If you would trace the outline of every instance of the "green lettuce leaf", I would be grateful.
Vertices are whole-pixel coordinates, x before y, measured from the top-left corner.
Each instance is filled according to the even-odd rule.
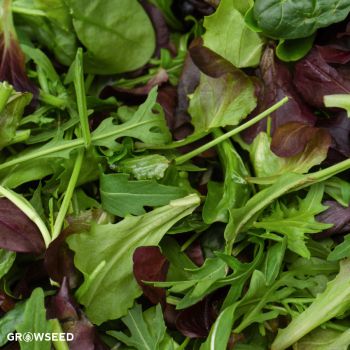
[[[174,224],[191,213],[199,204],[201,199],[196,195],[191,195],[184,198],[175,200],[168,205],[156,209],[141,216],[129,216],[116,224],[93,225],[90,231],[70,236],[67,240],[70,247],[75,253],[75,266],[85,275],[85,280],[77,293],[78,300],[85,306],[87,315],[94,323],[99,324],[110,319],[115,319],[125,315],[132,305],[135,298],[142,294],[133,275],[132,268],[132,256],[135,249],[140,246],[157,245],[161,239]]]

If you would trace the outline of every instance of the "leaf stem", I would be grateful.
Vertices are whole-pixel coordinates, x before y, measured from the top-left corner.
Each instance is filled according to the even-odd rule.
[[[67,105],[67,100],[50,94],[42,90],[41,89],[39,96],[40,101],[57,108],[60,109],[64,109]]]
[[[199,132],[190,135],[184,139],[170,143],[171,144],[161,145],[148,144],[137,142],[135,144],[135,148],[138,149],[152,149],[156,150],[169,149],[179,148],[194,142],[208,135],[211,132]]]
[[[184,163],[194,157],[211,148],[215,146],[221,142],[237,134],[258,122],[264,118],[269,115],[283,105],[288,102],[288,97],[284,97],[284,98],[260,114],[247,122],[213,140],[202,146],[188,153],[178,157],[175,159],[175,163],[179,165]]]
[[[79,150],[74,166],[70,180],[57,216],[55,222],[52,234],[52,240],[56,239],[59,235],[61,231],[65,217],[67,213],[73,194],[78,179],[82,164],[84,155],[84,150]]]
[[[83,57],[82,48],[78,48],[75,60],[74,79],[74,85],[76,93],[77,103],[79,115],[82,134],[86,148],[90,145],[91,141],[91,137],[88,120],[88,115],[86,98],[84,77],[83,70]]]

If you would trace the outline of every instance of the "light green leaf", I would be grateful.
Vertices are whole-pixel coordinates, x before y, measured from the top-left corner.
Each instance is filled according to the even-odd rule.
[[[129,175],[125,174],[108,174],[110,175],[101,174],[100,181],[100,190],[102,206],[109,213],[122,217],[130,214],[135,215],[140,215],[145,213],[144,206],[156,207],[168,204],[171,200],[184,197],[188,192],[181,188],[173,186],[167,186],[159,184],[154,180],[138,180],[140,181],[129,180]]]
[[[51,328],[50,324],[46,319],[46,311],[44,303],[44,291],[40,288],[36,288],[32,293],[30,298],[26,301],[24,310],[23,315],[20,322],[17,326],[16,329],[18,333],[24,334],[27,332],[38,334],[36,333],[51,333]],[[32,339],[34,340],[27,342],[23,340],[20,343],[21,350],[51,350],[51,342],[46,340],[41,341]]]
[[[350,117],[350,94],[336,94],[334,95],[330,95],[324,96],[324,103],[326,107],[335,107],[345,109],[347,113],[348,117]]]
[[[87,4],[85,0],[69,0],[68,4],[71,8],[74,26],[77,36],[87,49],[87,72],[95,74],[115,74],[134,70],[139,68],[146,64],[151,57],[155,49],[155,35],[153,27],[149,18],[139,2],[136,0],[99,0],[91,1]]]
[[[348,259],[340,262],[340,270],[336,277],[332,281],[328,283],[326,290],[322,293],[318,294],[312,304],[303,312],[293,319],[291,323],[285,328],[279,330],[278,334],[273,343],[271,349],[274,350],[282,350],[286,349],[311,331],[332,318],[341,316],[349,310],[350,302],[350,260]]]
[[[165,170],[169,167],[169,160],[165,157],[159,154],[154,154],[152,155],[138,156],[120,161],[116,166],[118,172],[131,174],[138,180],[155,179],[159,180],[159,179],[163,178]]]
[[[350,343],[350,329],[342,332],[336,330],[328,329],[317,328],[304,337],[299,341],[293,345],[293,350],[348,350]]]
[[[204,45],[223,57],[237,67],[249,67],[258,65],[259,63],[262,50],[263,42],[257,33],[253,31],[246,25],[243,14],[240,11],[242,7],[236,7],[233,0],[221,0],[218,9],[210,16],[204,18],[204,26],[207,32],[203,35]]]
[[[244,229],[250,226],[256,218],[257,215],[266,207],[279,197],[298,186],[302,185],[304,183],[308,180],[302,175],[292,173],[288,173],[281,176],[276,183],[262,190],[249,199],[244,207],[230,210],[230,219],[225,231],[225,238],[229,245],[232,245],[238,234]]]
[[[201,73],[200,83],[196,89],[190,101],[189,112],[192,118],[192,122],[196,133],[205,132],[213,128],[239,124],[241,120],[247,116],[256,106],[255,88],[250,78],[241,71],[237,69],[233,68],[232,73],[227,73],[217,78],[213,78]]]
[[[330,261],[335,261],[350,257],[350,236],[349,234],[345,236],[344,237],[344,241],[336,246],[332,252],[328,255],[327,260]]]
[[[232,330],[232,325],[233,327],[236,305],[237,304],[233,304],[222,311],[219,315],[212,327],[209,335],[207,339],[200,348],[200,350],[213,350],[226,349]]]
[[[290,250],[304,257],[308,258],[310,257],[310,253],[306,246],[305,241],[307,233],[316,233],[333,226],[331,224],[327,224],[316,221],[315,216],[328,208],[322,205],[323,192],[324,192],[322,184],[312,185],[304,199],[298,198],[298,205],[296,206],[289,202],[288,205],[281,202],[276,202],[271,209],[271,214],[266,217],[261,218],[259,221],[254,223],[254,227],[258,228],[262,228],[270,232],[280,233],[284,235],[288,238],[287,245]]]
[[[314,166],[320,164],[327,156],[329,144],[317,139],[315,142],[309,142],[306,146],[303,152],[291,157],[282,158],[275,155],[270,148],[270,140],[267,134],[261,131],[255,138],[250,148],[250,156],[254,169],[256,177],[269,177],[273,183],[276,177],[287,172],[292,172],[301,174],[306,173]]]
[[[16,133],[16,131],[19,125],[25,108],[30,102],[32,98],[32,94],[28,93],[22,93],[16,92],[10,93],[13,91],[11,86],[6,82],[2,82],[0,85],[0,91],[1,97],[6,94],[7,99],[3,109],[0,112],[0,149],[10,144]],[[8,91],[10,94],[9,96]]]
[[[296,61],[299,60],[307,54],[312,48],[315,37],[315,35],[310,35],[312,36],[306,38],[286,40],[282,39],[279,42],[276,48],[276,54],[279,59],[286,62]]]
[[[191,195],[184,198],[172,201],[169,205],[158,208],[141,216],[127,217],[116,224],[94,225],[89,232],[72,235],[67,240],[70,247],[75,253],[75,266],[84,273],[86,279],[93,275],[93,282],[86,286],[84,293],[78,293],[79,300],[86,308],[87,315],[94,323],[99,324],[110,319],[116,319],[126,314],[128,309],[132,306],[134,299],[140,295],[141,291],[134,278],[132,271],[132,256],[135,249],[140,246],[157,245],[161,239],[174,224],[191,213],[199,204],[201,199],[196,195]]]
[[[160,305],[149,309],[143,314],[140,304],[135,304],[135,306],[129,311],[127,316],[122,319],[123,323],[127,326],[130,332],[131,336],[126,336],[123,332],[111,331],[106,333],[121,341],[125,344],[139,350],[163,350],[160,346],[162,341],[166,335],[166,327],[164,322],[162,310]],[[153,316],[152,318],[145,316],[146,312]]]

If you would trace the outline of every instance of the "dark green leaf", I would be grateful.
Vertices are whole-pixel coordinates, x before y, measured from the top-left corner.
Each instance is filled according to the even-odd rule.
[[[346,0],[340,0],[335,3],[331,1],[324,0],[306,1],[301,1],[287,0],[283,1],[277,0],[256,0],[254,7],[254,16],[259,26],[264,33],[274,38],[292,39],[303,38],[310,36],[319,28],[327,27],[330,24],[339,22],[346,18],[350,10],[350,3]]]

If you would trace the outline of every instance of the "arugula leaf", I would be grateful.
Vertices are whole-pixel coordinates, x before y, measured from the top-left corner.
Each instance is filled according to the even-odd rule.
[[[327,207],[323,206],[321,203],[323,196],[323,184],[316,184],[311,187],[304,199],[298,198],[298,206],[292,206],[290,202],[288,206],[280,201],[275,203],[271,210],[271,214],[254,223],[253,226],[257,228],[262,228],[268,231],[280,233],[288,237],[287,245],[290,250],[304,257],[309,258],[310,254],[305,243],[305,233],[317,233],[332,226],[332,224],[327,224],[316,221],[314,216],[324,211]]]
[[[265,34],[274,38],[292,39],[303,38],[307,37],[314,33],[317,29],[329,26],[330,24],[339,22],[346,18],[350,10],[350,3],[346,0],[339,0],[335,7],[333,2],[319,0],[311,2],[305,1],[296,2],[292,0],[286,0],[282,2],[278,0],[256,0],[254,6],[254,16],[257,22],[258,26],[262,29]]]
[[[207,32],[203,35],[204,45],[220,55],[237,67],[249,67],[258,65],[262,51],[263,41],[258,34],[251,30],[246,24],[242,13],[240,12],[241,6],[230,0],[222,0],[214,14],[204,18],[204,26]],[[221,34],[226,32],[226,36]]]
[[[328,283],[325,291],[317,295],[315,299],[309,307],[303,312],[292,320],[292,321],[285,329],[280,329],[271,347],[272,350],[282,350],[286,349],[312,330],[334,317],[341,316],[348,310],[350,303],[350,260],[347,259],[340,262],[340,270],[336,277],[332,281]]]
[[[223,184],[217,182],[211,181],[208,184],[208,194],[202,212],[204,223],[211,223],[218,221],[227,222],[228,220],[229,209],[233,208],[242,207],[248,199],[250,190],[244,178],[249,175],[242,160],[230,141],[229,140],[225,140],[217,146],[218,153],[224,168],[224,174],[225,178]],[[214,136],[218,137],[223,134],[218,130],[214,130]]]
[[[34,333],[48,333],[51,331],[51,327],[50,323],[46,319],[46,311],[44,303],[44,291],[40,288],[36,288],[32,293],[29,299],[26,301],[24,309],[23,314],[20,321],[16,327],[17,332],[24,334],[27,332]],[[47,350],[51,349],[51,344],[48,340],[39,341],[33,340],[28,342],[24,340],[20,340],[21,349],[26,350]]]
[[[157,89],[156,87],[151,90],[146,101],[141,105],[129,120],[120,125],[115,125],[112,117],[105,119],[92,134],[92,144],[98,146],[104,146],[109,148],[113,146],[117,137],[128,136],[141,140],[142,142],[154,144],[164,144],[170,142],[171,136],[168,128],[167,128],[162,109],[156,102],[157,94]]]
[[[151,57],[155,49],[155,34],[150,20],[140,4],[137,0],[98,0],[91,3],[86,7],[86,0],[68,0],[68,4],[72,12],[73,22],[76,33],[79,39],[84,45],[88,49],[87,56],[86,72],[97,74],[115,74],[135,70],[146,64]],[[116,7],[119,11],[114,11]]]
[[[152,319],[145,320],[144,315],[143,317],[141,306],[137,303],[133,308],[129,310],[128,315],[122,319],[123,323],[127,326],[130,331],[130,337],[126,336],[123,332],[109,331],[106,333],[121,341],[127,345],[135,348],[138,350],[164,350],[161,346],[162,341],[165,337],[166,333],[166,327],[163,319],[163,315],[161,307],[159,304],[155,307],[146,311],[151,312],[155,315]]]
[[[350,235],[346,235],[345,237],[344,235],[344,241],[335,247],[333,251],[328,255],[327,260],[330,261],[336,261],[341,260],[341,259],[350,257]]]
[[[228,73],[216,78],[201,74],[200,83],[190,100],[189,112],[192,117],[192,123],[198,133],[209,130],[213,128],[229,125],[236,125],[252,111],[256,105],[255,89],[253,84],[249,77],[245,75],[242,71],[232,68],[232,73]]]
[[[140,180],[136,181],[130,180],[128,174],[101,174],[100,181],[100,189],[102,205],[103,208],[110,213],[122,217],[130,214],[135,215],[140,215],[145,213],[144,206],[156,207],[168,204],[171,200],[183,197],[187,194],[187,191],[179,187],[162,185],[153,180]]]
[[[132,255],[135,249],[140,246],[157,245],[161,239],[175,223],[191,213],[200,203],[199,196],[191,195],[184,198],[172,201],[169,205],[158,208],[141,216],[127,217],[116,224],[93,225],[90,232],[71,235],[67,240],[69,246],[75,253],[75,266],[84,273],[85,281],[77,293],[78,300],[86,307],[86,313],[94,323],[99,324],[107,320],[118,318],[124,315],[131,306],[135,298],[139,296],[141,292],[132,274]],[[122,284],[123,288],[119,289]]]

